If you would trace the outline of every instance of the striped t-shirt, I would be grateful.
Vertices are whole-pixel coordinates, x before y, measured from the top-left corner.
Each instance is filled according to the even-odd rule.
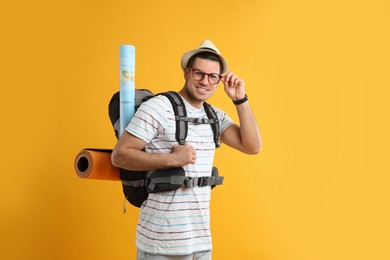
[[[211,190],[209,185],[205,187],[183,188],[174,191],[149,194],[148,198],[141,207],[136,237],[136,246],[141,250],[152,254],[175,255],[182,255],[191,254],[195,252],[212,250],[210,227],[210,214],[209,210]],[[171,153],[173,146],[178,143],[175,138],[176,128],[173,109],[171,103],[165,96],[159,95],[143,103],[125,130],[148,143],[145,149],[147,153]],[[215,145],[213,137],[213,132],[209,124],[201,124],[195,125],[189,122],[186,142],[193,146],[197,154],[196,164],[190,164],[183,167],[187,176],[196,177],[211,175],[215,149]],[[233,123],[226,113],[219,109],[213,107],[217,114],[220,124],[220,133]],[[203,108],[197,109],[183,99],[185,103],[188,117],[208,118]]]

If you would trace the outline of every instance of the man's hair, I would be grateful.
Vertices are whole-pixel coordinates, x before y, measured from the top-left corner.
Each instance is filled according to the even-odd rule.
[[[196,58],[206,59],[209,60],[219,62],[220,66],[220,71],[219,73],[221,74],[223,70],[223,65],[220,59],[217,55],[210,52],[201,52],[194,54],[189,60],[187,66],[189,68],[190,68],[194,65]]]

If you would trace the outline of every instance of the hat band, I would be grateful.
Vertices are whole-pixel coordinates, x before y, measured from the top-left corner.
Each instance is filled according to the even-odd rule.
[[[217,51],[214,50],[214,49],[206,47],[202,47],[198,49],[202,49],[209,50],[211,51],[218,54]]]

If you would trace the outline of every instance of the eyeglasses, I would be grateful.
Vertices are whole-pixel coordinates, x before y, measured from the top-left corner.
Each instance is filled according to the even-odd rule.
[[[208,76],[208,80],[210,84],[216,84],[221,80],[222,76],[216,73],[206,73],[203,71],[199,69],[187,68],[192,71],[192,75],[195,80],[199,80],[199,81],[203,79],[206,75]]]

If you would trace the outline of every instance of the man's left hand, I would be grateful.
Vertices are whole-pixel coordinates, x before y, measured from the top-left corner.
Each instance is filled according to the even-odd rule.
[[[228,96],[234,101],[242,99],[245,97],[245,85],[244,81],[235,74],[231,72],[230,72],[223,76],[222,81],[224,85],[224,89]]]

